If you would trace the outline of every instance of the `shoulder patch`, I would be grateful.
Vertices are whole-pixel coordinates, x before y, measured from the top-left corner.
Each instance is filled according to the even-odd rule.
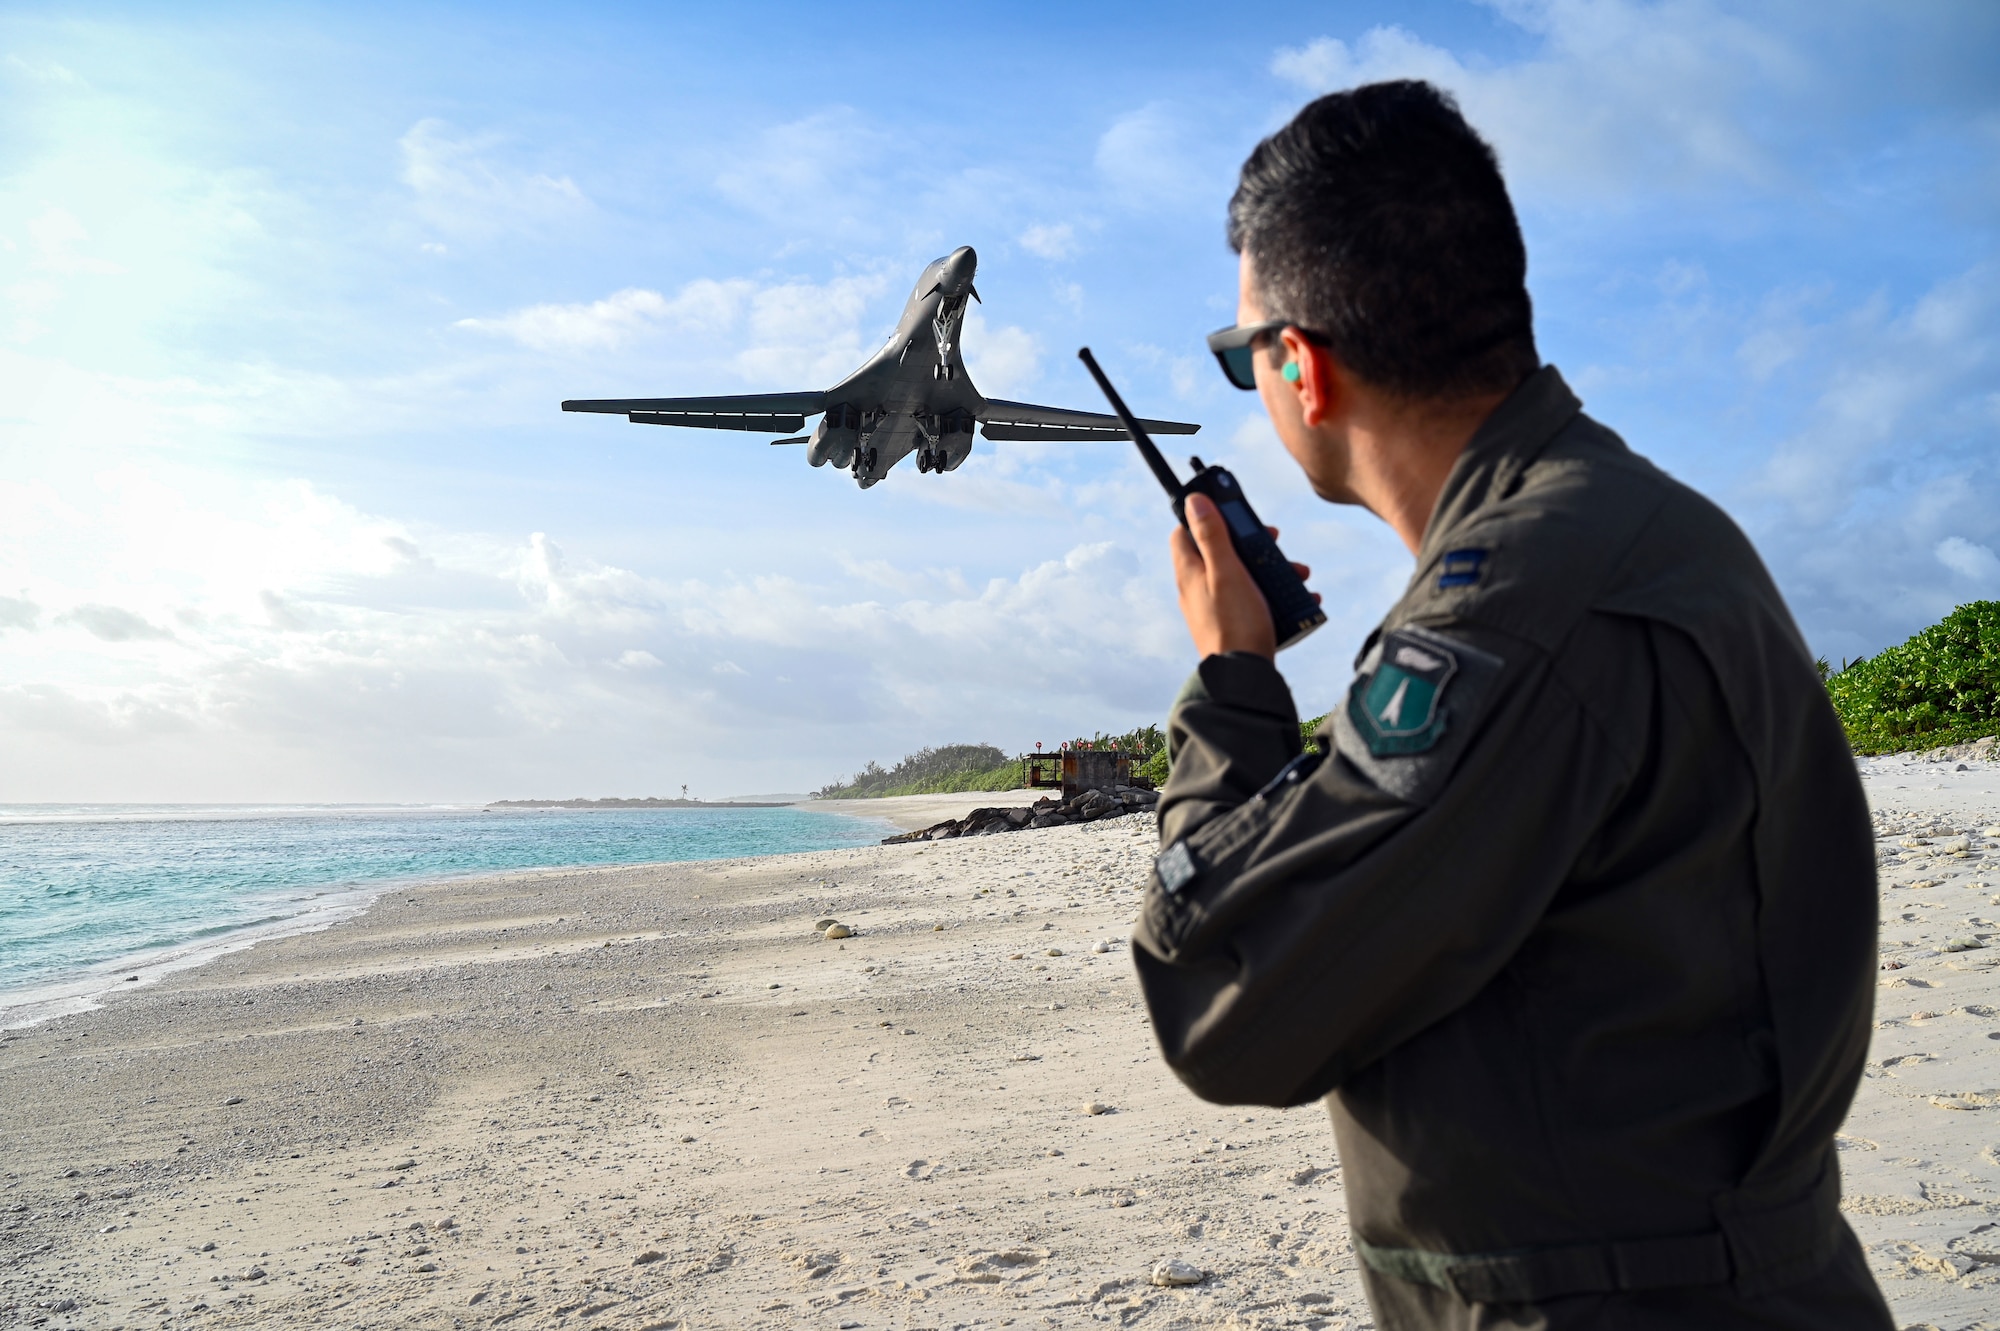
[[[1479,580],[1490,552],[1483,548],[1464,548],[1447,552],[1443,555],[1436,585],[1440,590],[1471,585]]]
[[[1162,888],[1168,895],[1176,895],[1196,877],[1198,872],[1185,839],[1176,842],[1155,859],[1155,868]]]
[[[1356,680],[1347,700],[1348,719],[1376,757],[1420,753],[1432,748],[1444,732],[1449,716],[1443,705],[1447,690],[1458,669],[1458,654],[1431,634],[1421,641],[1404,629],[1384,634],[1373,673]]]
[[[1459,758],[1479,730],[1505,665],[1501,658],[1460,639],[1414,624],[1386,631],[1365,654],[1343,707],[1336,708],[1329,722],[1334,750],[1369,782],[1398,797],[1419,804],[1429,804],[1446,783]]]

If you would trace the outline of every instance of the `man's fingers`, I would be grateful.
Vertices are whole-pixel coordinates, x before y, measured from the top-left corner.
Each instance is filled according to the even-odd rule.
[[[1185,586],[1191,579],[1205,581],[1206,563],[1194,539],[1185,528],[1175,527],[1170,538],[1170,550],[1177,584]]]
[[[1290,565],[1302,581],[1309,580],[1311,570],[1309,566],[1302,563],[1295,562]]]
[[[1215,504],[1205,495],[1196,494],[1189,497],[1184,506],[1187,529],[1205,562],[1213,562],[1215,554],[1226,549],[1233,552],[1225,522]]]

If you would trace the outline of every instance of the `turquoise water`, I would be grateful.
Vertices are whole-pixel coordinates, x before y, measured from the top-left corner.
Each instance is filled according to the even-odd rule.
[[[305,913],[326,895],[396,883],[505,870],[660,861],[695,861],[872,844],[892,829],[879,822],[791,808],[485,812],[475,808],[0,805],[0,994],[48,984],[133,954],[190,942]]]

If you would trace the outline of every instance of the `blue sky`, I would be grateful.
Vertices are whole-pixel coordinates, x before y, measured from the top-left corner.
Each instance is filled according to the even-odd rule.
[[[981,444],[962,470],[938,479],[905,467],[871,492],[758,438],[660,429],[558,413],[562,397],[824,388],[885,336],[920,265],[963,242],[978,246],[984,300],[963,341],[986,393],[1095,409],[1073,350],[1088,341],[1144,412],[1202,421],[1199,452],[1236,468],[1326,597],[1333,622],[1282,662],[1309,711],[1339,697],[1354,648],[1409,576],[1408,555],[1370,516],[1313,501],[1246,396],[1223,385],[1199,340],[1234,314],[1234,261],[1221,240],[1223,209],[1242,155],[1317,92],[1382,77],[1426,76],[1451,89],[1498,147],[1527,232],[1541,344],[1602,421],[1730,510],[1755,539],[1818,652],[1872,654],[1965,600],[2000,596],[2000,10],[1992,6],[1498,1],[1494,4],[902,6],[9,6],[0,35],[0,800],[488,799],[502,796],[801,790],[928,743],[983,739],[1010,748],[1158,719],[1193,660],[1172,605],[1163,499],[1125,446]]]

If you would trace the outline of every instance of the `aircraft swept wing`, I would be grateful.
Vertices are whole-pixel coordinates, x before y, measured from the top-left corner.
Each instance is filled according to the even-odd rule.
[[[1078,411],[988,398],[976,415],[983,424],[982,432],[987,439],[999,441],[1066,440],[1123,440],[1130,437],[1115,415]],[[1138,423],[1151,434],[1192,434],[1198,432],[1198,425],[1168,421],[1142,420]]]
[[[744,431],[793,431],[802,428],[806,416],[818,414],[825,408],[825,392],[802,393],[635,399],[567,400],[561,404],[562,410],[626,415],[631,422]]]

